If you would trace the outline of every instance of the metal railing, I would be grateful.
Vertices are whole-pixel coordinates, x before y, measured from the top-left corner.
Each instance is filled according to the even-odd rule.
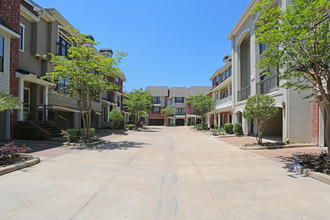
[[[232,103],[232,95],[231,95],[229,96],[228,96],[219,100],[219,98],[216,102],[216,108],[220,108],[224,106],[231,105]]]
[[[261,81],[257,83],[257,94],[267,94],[276,91],[279,85],[278,75],[274,75]]]
[[[243,101],[247,99],[248,99],[251,94],[251,86],[247,86],[249,87],[246,87],[240,90],[237,95],[238,95],[238,101]]]

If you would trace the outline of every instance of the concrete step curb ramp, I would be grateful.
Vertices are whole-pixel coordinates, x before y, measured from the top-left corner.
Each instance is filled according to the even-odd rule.
[[[330,185],[330,175],[329,175],[322,173],[316,172],[312,170],[308,169],[305,168],[298,163],[296,163],[292,165],[292,169],[298,173],[300,174],[304,174],[305,175],[313,178],[317,180],[321,181]]]

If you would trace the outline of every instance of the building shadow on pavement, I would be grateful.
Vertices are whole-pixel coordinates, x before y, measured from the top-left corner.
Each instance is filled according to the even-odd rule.
[[[116,150],[127,150],[133,148],[143,148],[144,145],[148,145],[146,143],[138,142],[124,141],[116,142],[106,141],[103,143],[98,145],[92,146],[78,146],[70,147],[70,149],[83,150],[92,150],[99,151]]]
[[[26,153],[33,153],[46,150],[63,146],[63,143],[61,142],[40,141],[24,140],[14,140],[15,145],[19,146],[20,147],[24,146],[28,147],[32,150],[30,150]],[[9,142],[7,141],[0,141],[0,147]]]

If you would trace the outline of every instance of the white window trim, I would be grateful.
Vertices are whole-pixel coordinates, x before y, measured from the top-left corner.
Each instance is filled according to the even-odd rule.
[[[24,52],[25,42],[25,25],[22,23],[20,23],[20,27],[24,28],[23,29],[22,34],[23,38],[22,45],[22,49],[19,49],[19,51]]]

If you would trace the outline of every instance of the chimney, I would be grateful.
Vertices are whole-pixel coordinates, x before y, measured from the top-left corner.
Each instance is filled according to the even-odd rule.
[[[103,48],[102,50],[101,48],[99,52],[102,53],[100,54],[106,57],[112,57],[113,56],[113,52],[112,49],[108,48]]]

